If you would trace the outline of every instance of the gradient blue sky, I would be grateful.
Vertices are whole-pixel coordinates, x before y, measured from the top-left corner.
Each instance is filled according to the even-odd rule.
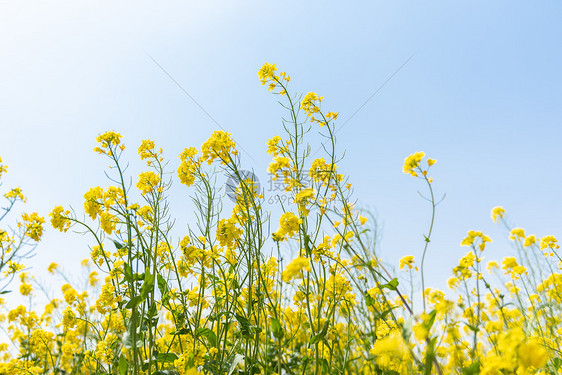
[[[339,111],[342,124],[412,55],[412,59],[338,133],[340,151],[347,151],[341,170],[351,176],[360,205],[375,209],[382,227],[381,256],[395,264],[402,255],[420,255],[430,213],[428,205],[416,193],[424,185],[401,172],[404,157],[420,149],[438,160],[433,172],[436,192],[448,195],[438,210],[434,235],[428,256],[429,283],[440,287],[464,250],[458,245],[469,229],[481,229],[495,240],[486,252],[487,259],[499,258],[511,251],[505,230],[490,221],[489,210],[499,204],[507,209],[510,222],[538,235],[561,234],[562,213],[559,147],[562,136],[562,4],[558,1],[429,1],[331,1],[315,2],[215,1],[203,2],[17,1],[0,3],[0,155],[10,167],[2,188],[21,185],[29,199],[26,209],[46,215],[56,203],[81,209],[84,192],[91,186],[108,184],[103,172],[108,162],[92,152],[96,135],[108,129],[122,132],[132,160],[141,139],[153,138],[177,167],[177,156],[185,146],[198,146],[218,127],[148,57],[153,56],[222,127],[232,132],[235,139],[255,160],[242,153],[242,164],[266,181],[265,141],[281,131],[282,108],[258,81],[256,73],[264,62],[273,62],[292,76],[292,88],[298,92],[314,91],[325,96],[324,109]],[[70,271],[87,255],[89,239],[70,232],[62,235],[49,228],[31,264],[37,272],[54,260]],[[177,225],[186,225],[189,191],[178,185],[170,192],[180,219]]]

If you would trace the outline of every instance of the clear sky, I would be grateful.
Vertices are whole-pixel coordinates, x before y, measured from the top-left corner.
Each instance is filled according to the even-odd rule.
[[[185,146],[200,146],[220,123],[250,155],[242,154],[243,167],[254,170],[262,180],[267,180],[265,141],[280,132],[282,109],[257,79],[257,71],[264,62],[272,62],[292,76],[292,89],[298,92],[314,91],[325,97],[324,108],[339,112],[342,125],[378,90],[376,94],[338,133],[340,151],[347,151],[341,170],[350,176],[360,204],[376,211],[382,227],[381,256],[394,264],[404,255],[420,256],[431,209],[417,194],[423,183],[401,173],[404,157],[419,150],[438,160],[433,170],[435,190],[448,196],[438,208],[434,237],[428,255],[428,284],[441,286],[464,250],[458,245],[469,229],[485,230],[494,240],[485,253],[489,260],[511,252],[504,229],[490,221],[490,208],[500,204],[507,209],[510,223],[538,235],[562,235],[562,207],[559,153],[562,136],[562,4],[558,1],[409,1],[280,1],[160,1],[156,2],[100,1],[16,1],[0,3],[0,155],[10,167],[2,189],[20,185],[29,198],[26,208],[47,216],[54,204],[82,208],[84,192],[92,186],[109,184],[103,173],[108,162],[93,152],[96,135],[109,129],[123,133],[131,161],[142,139],[153,138],[177,167],[177,156]],[[88,256],[89,238],[70,233],[62,235],[49,228],[30,263],[37,273],[54,260],[71,273],[78,262]],[[189,191],[178,183],[170,194],[177,213],[186,212]],[[150,59],[150,55],[214,118],[214,122]]]

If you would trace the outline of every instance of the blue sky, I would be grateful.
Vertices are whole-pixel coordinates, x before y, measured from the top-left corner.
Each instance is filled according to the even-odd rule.
[[[185,147],[201,145],[218,126],[159,69],[149,56],[153,57],[252,157],[242,154],[242,164],[265,180],[268,159],[264,142],[281,131],[282,107],[259,83],[256,73],[264,62],[273,62],[292,76],[292,89],[298,92],[314,91],[325,97],[324,109],[339,111],[342,125],[407,59],[412,58],[338,133],[340,150],[346,153],[341,170],[350,176],[360,204],[377,212],[383,232],[379,253],[394,265],[403,254],[420,256],[430,213],[428,205],[416,194],[424,185],[401,172],[404,157],[420,149],[438,161],[433,170],[436,192],[448,195],[438,209],[435,232],[428,256],[428,284],[441,286],[464,250],[458,245],[469,229],[483,230],[495,240],[486,253],[487,259],[500,258],[511,251],[505,230],[490,221],[489,210],[499,204],[506,208],[511,223],[538,235],[561,235],[562,207],[560,196],[561,176],[557,153],[562,135],[562,48],[562,5],[556,1],[526,1],[418,2],[396,1],[172,2],[31,1],[0,3],[0,155],[11,168],[2,187],[22,186],[29,200],[25,210],[35,210],[46,216],[56,203],[81,209],[84,192],[92,186],[109,184],[103,173],[108,162],[92,152],[96,135],[109,129],[123,133],[131,161],[141,140],[151,138],[164,148],[173,168],[178,165],[177,156]],[[31,264],[37,272],[54,260],[69,270],[88,254],[88,239],[76,234],[60,234],[49,228]],[[170,194],[177,212],[186,212],[189,192],[177,184]],[[178,223],[183,226],[189,219],[186,215]]]

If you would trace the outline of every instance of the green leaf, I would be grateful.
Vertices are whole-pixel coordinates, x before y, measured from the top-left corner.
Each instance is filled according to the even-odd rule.
[[[384,311],[379,314],[378,315],[380,319],[385,319],[388,314],[394,309],[398,308],[398,306],[394,306]]]
[[[133,343],[133,331],[131,330],[136,329],[130,325],[127,331],[124,333],[123,338],[123,346],[128,349],[132,349],[135,345],[138,348],[142,347],[144,343],[144,339],[142,333],[138,332],[136,335],[136,343]]]
[[[191,330],[190,330],[187,328],[184,327],[170,334],[175,335],[180,335],[191,334]]]
[[[331,319],[335,311],[335,304],[334,304],[331,311],[328,316],[323,326],[321,331],[312,337],[310,338],[309,343],[312,345],[314,345],[325,337],[328,331],[329,326],[331,321]]]
[[[284,331],[278,319],[274,318],[271,318],[273,334],[274,337],[280,340],[284,337]]]
[[[115,240],[112,240],[115,245],[115,247],[119,250],[125,247],[126,246],[120,243]]]
[[[437,312],[434,308],[428,315],[429,315],[429,319],[425,322],[424,323],[424,327],[429,331],[432,327],[435,321]]]
[[[387,283],[380,286],[381,290],[382,289],[386,288],[390,290],[396,291],[399,284],[398,279],[396,278],[394,278]]]
[[[435,346],[437,338],[438,337],[435,337],[429,341],[426,351],[425,362],[425,368],[424,375],[431,375],[431,371],[433,367],[433,363],[435,356]]]
[[[143,299],[139,296],[136,296],[129,300],[129,301],[125,306],[125,308],[130,309],[134,309],[142,300]]]
[[[154,318],[158,313],[156,305],[156,303],[152,303],[149,308],[147,312],[147,317],[150,319]]]
[[[331,319],[327,319],[323,326],[322,330],[317,334],[310,338],[309,343],[312,345],[316,344],[318,342],[323,339],[326,335],[328,331],[330,320]]]
[[[154,275],[152,275],[147,269],[145,272],[145,276],[143,285],[141,286],[140,293],[142,300],[146,299],[150,291],[152,291],[154,287]]]
[[[239,314],[236,314],[235,317],[241,326],[241,330],[242,334],[247,336],[250,335],[250,328],[251,324],[249,320],[243,316]]]
[[[119,359],[118,369],[119,371],[119,375],[126,375],[128,370],[128,364],[126,358],[123,356],[125,355],[121,355]]]
[[[321,358],[320,361],[322,365],[322,370],[323,373],[327,374],[331,373],[330,369],[331,370],[327,360],[325,358]]]
[[[167,362],[173,362],[177,359],[180,358],[174,353],[159,353],[157,356],[157,361],[160,362],[164,363]]]
[[[474,326],[467,323],[465,323],[468,328],[474,332],[479,332],[479,328]]]
[[[369,295],[368,291],[364,291],[364,295],[365,301],[366,306],[371,306],[375,304],[376,300]]]
[[[162,295],[163,295],[168,292],[168,288],[166,280],[164,279],[162,275],[158,274],[157,277],[157,281],[158,287]]]
[[[200,335],[207,338],[211,347],[216,347],[217,339],[216,335],[213,331],[208,328],[199,328],[197,331],[197,335]]]
[[[476,361],[477,362],[474,362],[469,366],[462,369],[462,374],[465,375],[475,375],[479,374],[480,370],[480,362]]]
[[[133,280],[133,274],[132,269],[129,264],[125,263],[124,264],[124,272],[125,280],[129,282],[132,282]]]
[[[327,317],[322,329],[319,333],[314,336],[310,338],[309,342],[311,345],[315,344],[321,340],[326,336],[332,318],[335,312],[336,306],[336,304],[334,303]]]
[[[311,253],[311,249],[309,244],[311,240],[308,234],[307,233],[304,237],[304,243],[305,249],[308,255],[309,254]]]
[[[163,305],[167,305],[169,302],[170,297],[169,294],[169,289],[166,281],[162,275],[158,274],[157,277],[157,284],[159,289],[162,296],[161,301]]]

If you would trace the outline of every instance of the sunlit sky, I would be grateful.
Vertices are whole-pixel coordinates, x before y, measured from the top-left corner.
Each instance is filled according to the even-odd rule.
[[[134,161],[140,140],[150,138],[163,147],[172,169],[178,166],[177,156],[185,147],[201,145],[219,126],[229,131],[242,149],[242,167],[254,170],[262,182],[267,181],[265,141],[281,131],[282,108],[256,77],[263,62],[272,62],[292,76],[291,86],[295,93],[314,91],[325,97],[323,109],[340,112],[339,124],[347,123],[337,134],[340,152],[346,152],[340,171],[350,176],[359,205],[375,211],[382,229],[379,254],[395,266],[402,255],[421,256],[431,208],[418,194],[424,184],[402,173],[403,158],[419,150],[438,160],[432,171],[436,193],[447,197],[438,207],[434,235],[427,258],[428,284],[443,287],[451,269],[466,250],[458,245],[469,229],[483,230],[495,240],[486,251],[487,260],[500,258],[512,251],[504,228],[491,222],[490,209],[499,204],[506,208],[510,225],[525,227],[528,233],[561,235],[562,209],[559,155],[562,117],[562,4],[557,1],[473,1],[469,2],[343,1],[304,2],[300,1],[124,2],[104,1],[14,1],[0,3],[0,155],[9,168],[1,189],[20,185],[29,199],[23,209],[47,216],[55,204],[82,208],[84,192],[91,186],[110,184],[103,173],[109,162],[93,152],[96,135],[110,129],[122,133],[128,150],[124,157]],[[70,232],[63,235],[48,227],[35,257],[27,262],[40,277],[50,262],[60,263],[67,273],[77,273],[77,263],[88,256],[91,238]],[[189,190],[177,183],[170,193],[180,232],[189,220]],[[195,104],[155,63],[151,57],[189,93]],[[371,99],[351,117],[374,94]]]

